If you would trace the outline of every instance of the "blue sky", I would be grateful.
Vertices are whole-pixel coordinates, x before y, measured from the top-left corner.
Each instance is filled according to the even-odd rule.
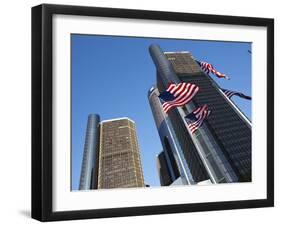
[[[159,44],[163,51],[187,51],[191,52],[195,59],[205,61],[212,63],[217,70],[228,75],[232,80],[218,79],[211,75],[214,80],[223,88],[239,91],[251,96],[251,54],[247,51],[251,49],[251,43],[205,41],[195,40],[160,39],[91,35],[80,35],[72,34],[71,39],[72,67],[72,189],[78,189],[83,152],[86,126],[88,114],[93,113],[99,114],[102,120],[123,117],[128,117],[135,121],[137,130],[137,135],[141,153],[141,157],[144,174],[145,182],[151,186],[159,186],[159,180],[156,168],[156,156],[162,149],[147,97],[147,93],[150,87],[155,84],[156,74],[156,70],[148,51],[149,44]],[[235,103],[251,120],[251,101],[245,100],[238,97],[232,97]]]

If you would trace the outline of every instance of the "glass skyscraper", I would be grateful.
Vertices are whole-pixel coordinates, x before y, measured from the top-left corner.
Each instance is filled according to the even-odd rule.
[[[202,71],[189,52],[163,52],[158,45],[151,45],[149,49],[151,56],[156,67],[156,86],[150,89],[148,97],[152,111],[163,147],[165,153],[170,149],[183,182],[187,184],[195,184],[208,180],[214,183],[245,182],[251,182],[251,123],[238,107],[225,96],[215,81]],[[191,102],[182,107],[175,108],[171,110],[166,115],[163,111],[158,97],[159,93],[164,91],[170,82],[178,83],[185,82],[196,84],[200,89]],[[203,125],[197,130],[195,134],[191,135],[188,129],[184,117],[197,107],[204,105],[206,103],[211,111],[211,115],[205,121]],[[169,167],[169,172],[174,170]],[[162,143],[166,139],[166,144]],[[161,129],[165,127],[168,129]]]
[[[172,183],[181,175],[183,176],[182,178],[185,184],[194,184],[194,183],[189,167],[186,162],[181,160],[184,159],[184,152],[177,137],[174,129],[171,124],[169,117],[164,112],[160,101],[158,97],[159,93],[158,89],[152,86],[148,93],[148,97],[150,105],[152,110],[156,125],[162,145],[163,149],[163,153],[159,154],[157,159],[158,165],[157,163],[158,172],[160,176],[160,181],[161,185],[168,185]],[[161,178],[163,176],[168,177],[163,175],[164,172],[169,175],[170,181],[162,183]],[[166,168],[165,172],[162,170]],[[160,171],[162,175],[160,175]]]
[[[97,177],[98,161],[99,147],[98,149],[99,141],[99,125],[100,119],[99,115],[94,114],[90,114],[88,117],[86,133],[85,140],[83,158],[81,170],[79,189],[80,190],[86,190],[93,189],[97,188]]]

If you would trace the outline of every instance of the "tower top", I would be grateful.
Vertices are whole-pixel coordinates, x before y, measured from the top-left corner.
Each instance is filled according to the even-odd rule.
[[[167,51],[169,52],[164,52],[164,54],[173,54],[180,53],[178,54],[187,53],[191,53],[187,51]]]
[[[106,120],[102,120],[100,123],[102,124],[103,123],[115,121],[124,120],[128,120],[135,124],[135,122],[131,119],[127,117],[122,117],[118,118],[110,119]]]

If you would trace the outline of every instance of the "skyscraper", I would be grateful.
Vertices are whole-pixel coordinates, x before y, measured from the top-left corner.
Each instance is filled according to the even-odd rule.
[[[120,119],[105,120],[100,123],[100,135],[99,156],[98,185],[98,189],[107,188],[145,187],[141,163],[140,156],[136,133],[135,123],[128,118],[118,118]]]
[[[171,184],[172,184],[173,180],[172,181],[171,173],[168,166],[168,162],[166,157],[164,151],[162,151],[157,155],[156,159],[157,163],[157,169],[160,181],[161,186],[167,186]]]
[[[163,154],[159,155],[160,159],[158,159],[158,166],[163,168],[161,169],[167,168],[170,180],[170,184],[173,183],[181,174],[183,181],[187,184],[194,184],[190,171],[189,167],[183,159],[184,159],[184,152],[175,133],[175,131],[171,124],[171,122],[167,114],[164,113],[161,103],[158,97],[159,93],[158,89],[152,86],[148,93],[148,97],[151,108],[155,121],[156,125],[163,148]],[[167,182],[161,182],[161,178],[160,171],[158,170],[160,178],[161,185],[168,185]],[[166,166],[164,165],[166,162]]]
[[[88,117],[86,133],[85,140],[83,157],[81,171],[80,179],[79,190],[86,190],[93,189],[97,188],[97,176],[98,162],[98,158],[99,150],[98,152],[99,136],[99,126],[100,118],[98,115],[94,114],[90,114]]]
[[[100,121],[100,116],[95,114],[90,114],[88,117],[84,148],[83,156],[80,179],[79,190],[83,190],[107,188],[143,187],[145,186],[141,163],[139,150],[136,133],[135,123],[130,118],[123,118]]]
[[[202,181],[210,180],[213,183],[236,182],[251,181],[251,123],[241,112],[238,107],[225,96],[215,81],[202,71],[189,52],[169,52],[163,53],[159,46],[155,45],[151,45],[149,50],[157,71],[156,75],[157,85],[149,91],[149,100],[156,123],[161,141],[166,139],[167,145],[163,145],[164,151],[166,146],[170,146],[175,160],[179,170],[181,178],[185,180],[187,184],[196,184]],[[196,95],[191,102],[182,107],[174,108],[167,114],[163,113],[161,104],[157,96],[159,92],[163,92],[170,82],[178,83],[183,82],[192,83],[199,86],[200,90]],[[192,135],[188,129],[184,117],[197,107],[204,105],[207,104],[212,113],[200,128]],[[166,127],[167,129],[163,129],[160,127]]]

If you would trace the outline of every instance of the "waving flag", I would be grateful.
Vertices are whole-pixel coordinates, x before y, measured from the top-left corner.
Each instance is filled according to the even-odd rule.
[[[229,99],[234,95],[238,96],[245,99],[251,100],[251,97],[244,94],[240,92],[233,91],[225,89],[221,89],[224,93]]]
[[[186,121],[187,120],[188,127],[193,135],[197,130],[202,124],[206,118],[210,115],[211,111],[209,110],[207,105],[202,105],[204,106],[199,107],[190,113],[186,116],[185,117]]]
[[[186,104],[192,100],[192,99],[196,94],[199,91],[199,87],[193,84],[189,83],[180,83],[178,84],[170,83],[167,89],[158,96],[162,101],[162,106],[165,113],[167,113],[171,108],[185,105]]]
[[[208,74],[211,72],[213,74],[219,78],[224,78],[229,80],[230,78],[226,76],[227,75],[221,73],[214,69],[213,65],[209,63],[205,62],[196,61],[204,72]]]

